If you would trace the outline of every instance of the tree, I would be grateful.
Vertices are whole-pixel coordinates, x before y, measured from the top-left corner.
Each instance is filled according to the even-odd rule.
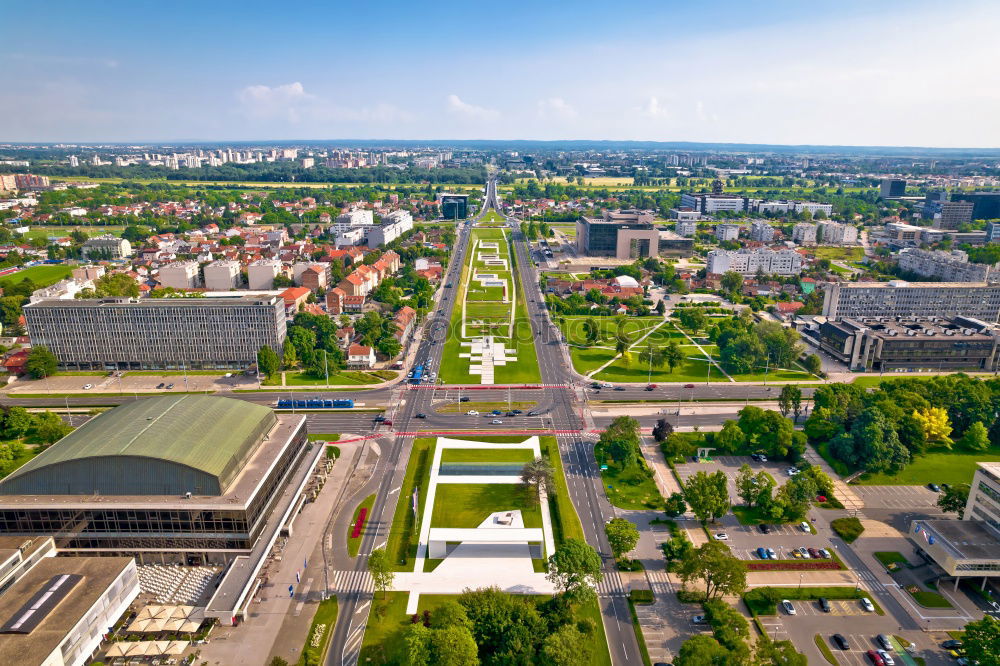
[[[982,422],[978,421],[970,426],[959,440],[958,443],[963,448],[975,451],[983,451],[990,447],[989,432]]]
[[[794,413],[794,418],[797,421],[801,405],[802,395],[801,389],[797,385],[787,384],[783,386],[779,396],[779,409],[783,417],[787,416],[790,412]]]
[[[682,529],[677,529],[668,541],[664,542],[661,546],[666,562],[666,567],[668,571],[673,571],[679,566],[682,561],[685,561],[693,547],[692,543],[687,536],[686,531]]]
[[[461,626],[452,626],[430,631],[430,662],[437,666],[473,666],[479,664],[477,644],[469,628]]]
[[[936,504],[944,511],[957,513],[959,520],[963,519],[964,512],[968,499],[970,488],[969,484],[956,484],[947,488],[938,498]]]
[[[743,283],[743,277],[741,274],[734,271],[726,271],[720,279],[721,289],[731,296],[739,293]]]
[[[284,346],[282,362],[282,366],[286,369],[294,368],[297,364],[297,356],[295,348],[291,343],[287,342]]]
[[[756,475],[748,464],[744,463],[739,469],[736,479],[737,494],[743,499],[745,505],[751,508],[755,505],[758,496],[757,481]]]
[[[736,421],[731,420],[727,420],[724,425],[722,430],[716,434],[713,444],[719,449],[728,453],[738,453],[742,451],[746,445],[747,439],[744,433]]]
[[[592,317],[591,317],[584,320],[583,325],[584,335],[588,346],[595,344],[600,338],[600,327],[597,321]]]
[[[822,360],[816,353],[806,356],[803,362],[804,366],[809,373],[817,376],[821,374],[822,366]]]
[[[605,524],[605,531],[614,557],[618,559],[636,547],[640,536],[636,525],[624,518],[614,518]]]
[[[707,321],[707,317],[701,309],[694,307],[679,309],[678,319],[683,327],[691,331],[698,331],[704,328]]]
[[[685,584],[698,579],[704,583],[706,596],[708,600],[726,596],[739,596],[745,591],[747,570],[745,562],[732,556],[729,547],[719,541],[710,540],[690,552],[678,565],[678,575]]]
[[[685,356],[678,343],[674,340],[670,340],[665,347],[661,348],[664,361],[667,365],[671,374],[673,373],[674,369],[684,361]]]
[[[683,488],[684,498],[697,518],[702,522],[713,521],[729,512],[730,504],[726,476],[721,470],[710,474],[703,471],[699,471],[688,479]]]
[[[682,494],[674,492],[665,501],[665,512],[668,517],[673,518],[684,514],[687,509],[687,505]]]
[[[928,407],[927,409],[914,411],[913,417],[923,430],[928,444],[943,446],[950,448],[953,443],[950,436],[952,429],[947,411],[940,407]]]
[[[678,666],[721,666],[727,663],[729,656],[729,651],[718,642],[714,637],[707,635],[696,635],[686,640],[681,646],[674,663]]]
[[[549,559],[549,572],[546,577],[551,582],[561,591],[566,593],[570,598],[581,599],[589,594],[593,594],[593,589],[604,578],[601,569],[601,559],[596,550],[583,541],[573,538],[569,538],[564,540]]]
[[[640,364],[652,368],[658,369],[664,365],[665,361],[665,357],[662,348],[655,347],[649,342],[646,347],[639,353],[639,358]]]
[[[280,365],[280,361],[274,350],[269,346],[265,345],[259,351],[257,357],[258,372],[263,375],[270,376],[278,372]]]
[[[375,589],[382,592],[384,599],[386,591],[392,586],[394,575],[389,557],[384,547],[372,551],[368,558],[367,565],[368,570],[371,575]]]
[[[46,411],[35,416],[35,432],[40,439],[47,443],[53,443],[63,438],[72,431],[72,427],[65,423],[61,417],[50,411]]]
[[[586,636],[574,624],[565,624],[544,638],[541,651],[546,663],[555,666],[569,666],[582,663],[589,663],[591,648]]]
[[[405,662],[407,666],[427,666],[430,661],[430,651],[429,647],[431,631],[421,622],[417,622],[410,625],[404,633],[405,653]]]
[[[673,426],[665,419],[658,419],[652,431],[652,435],[657,442],[664,442],[674,431]]]
[[[55,373],[58,367],[58,358],[45,346],[43,345],[33,346],[30,352],[25,367],[30,376],[35,379],[41,379],[50,376]]]
[[[615,337],[615,349],[616,355],[624,356],[632,344],[632,341],[629,335],[623,331],[619,331]]]
[[[14,406],[7,409],[3,418],[3,434],[4,438],[13,439],[19,439],[23,437],[31,427],[32,423],[32,415],[23,407]]]
[[[525,488],[529,493],[531,500],[535,502],[539,501],[541,492],[552,487],[554,475],[553,467],[547,459],[539,457],[524,465],[521,474],[521,481]]]
[[[966,632],[963,638],[963,646],[966,651],[966,656],[971,663],[988,664],[1000,664],[1000,622],[987,614],[983,619],[969,623],[965,627]]]

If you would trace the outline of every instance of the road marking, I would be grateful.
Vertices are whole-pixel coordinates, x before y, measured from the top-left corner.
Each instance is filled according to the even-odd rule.
[[[389,492],[388,494],[391,495],[397,492],[402,488],[400,487],[398,487],[390,491]]]
[[[370,605],[370,601],[367,601],[359,607],[355,612],[357,615],[357,613],[361,613],[363,611]]]

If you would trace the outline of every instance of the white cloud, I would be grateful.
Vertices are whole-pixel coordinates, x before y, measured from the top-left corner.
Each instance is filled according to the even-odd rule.
[[[243,88],[238,95],[246,114],[257,120],[286,120],[292,124],[307,125],[312,128],[344,123],[367,124],[383,124],[406,123],[413,121],[413,114],[391,104],[379,103],[372,106],[346,107],[307,92],[300,81],[277,86],[253,85]]]
[[[648,100],[637,109],[640,114],[653,118],[665,118],[669,116],[667,108],[662,105],[657,96],[650,96]]]
[[[498,118],[500,114],[497,110],[471,104],[464,101],[454,94],[449,94],[447,100],[447,107],[449,112],[455,115],[477,120],[494,120]]]
[[[578,114],[575,108],[560,97],[552,97],[538,101],[538,115],[542,118],[552,118],[560,120],[571,120],[577,118]]]
[[[251,116],[263,118],[285,117],[289,122],[296,123],[301,119],[301,107],[311,102],[316,98],[306,92],[300,81],[278,86],[256,85],[247,86],[239,92],[239,98],[245,109]]]

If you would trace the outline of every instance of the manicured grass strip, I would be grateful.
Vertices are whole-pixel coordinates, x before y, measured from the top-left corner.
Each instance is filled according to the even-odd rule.
[[[533,459],[533,451],[526,449],[444,449],[442,452],[441,463],[475,462],[518,463],[527,463]]]
[[[527,491],[519,484],[441,484],[437,485],[431,525],[435,527],[460,528],[476,528],[492,513],[511,510],[520,510],[525,528],[541,528],[542,524],[540,505],[529,496]]]
[[[834,657],[826,639],[818,633],[814,637],[815,643],[825,660],[830,664],[834,666],[838,665],[837,661]]]
[[[665,507],[664,500],[649,470],[641,459],[632,470],[622,470],[609,462],[608,469],[600,471],[603,485],[609,501],[615,506],[626,510],[661,509]]]
[[[923,590],[914,585],[909,585],[904,588],[911,597],[921,606],[927,608],[953,608],[953,606],[944,596],[937,592],[928,590]]]
[[[220,369],[214,370],[188,370],[187,372],[174,370],[168,371],[158,371],[154,370],[146,371],[126,371],[123,376],[170,376],[174,377],[187,375],[194,376],[222,376],[228,373],[239,376],[241,373],[238,371]],[[108,374],[106,373],[95,373],[98,374]],[[60,374],[68,374],[66,373],[57,373]]]
[[[647,646],[641,628],[634,603],[630,598],[628,601],[633,628],[639,648],[640,653],[644,666],[653,666],[649,655]]]
[[[298,666],[305,666],[309,664],[320,664],[325,663],[327,650],[334,632],[338,611],[337,596],[332,596],[318,604],[316,612],[313,618],[301,656],[298,662]]]
[[[571,538],[584,540],[583,528],[577,513],[571,501],[556,438],[552,436],[544,436],[540,438],[540,448],[542,455],[548,459],[554,470],[554,492],[549,493],[550,516],[552,524],[554,541],[557,547],[561,544],[564,539]]]
[[[865,485],[925,485],[929,483],[947,483],[953,485],[970,483],[977,467],[976,462],[1000,461],[1000,447],[992,447],[988,450],[979,452],[953,451],[949,450],[932,452],[915,456],[911,462],[900,471],[893,475],[877,474],[865,474],[854,483]]]
[[[831,521],[831,526],[844,541],[848,543],[852,543],[863,533],[864,528],[859,519],[853,516],[840,518]]]
[[[308,441],[326,441],[331,442],[339,440],[340,435],[335,433],[315,433],[307,435]]]
[[[908,565],[908,561],[906,557],[900,553],[895,551],[879,551],[874,553],[874,555],[884,566],[888,567],[894,563],[898,563],[905,566]]]
[[[347,528],[347,540],[349,557],[356,557],[365,533],[365,527],[370,519],[371,510],[375,499],[375,495],[371,494],[362,501],[355,510],[351,521]],[[366,516],[357,537],[352,537],[354,530],[362,509],[366,509]]]
[[[411,505],[411,497],[415,488],[420,486],[418,507],[423,507],[436,438],[414,438],[407,467],[389,532],[386,548],[396,571],[412,570],[412,565],[406,566],[416,554],[418,531]]]

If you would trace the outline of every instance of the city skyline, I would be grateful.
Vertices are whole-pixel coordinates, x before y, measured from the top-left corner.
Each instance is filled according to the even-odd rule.
[[[678,4],[633,3],[611,14],[603,5],[470,7],[449,3],[332,9],[318,5],[283,13],[262,4],[196,6],[184,2],[167,10],[111,2],[92,9],[53,2],[42,11],[23,4],[6,12],[11,24],[22,26],[0,50],[0,109],[7,121],[0,142],[145,142],[358,139],[634,140],[873,146],[1000,147],[1000,132],[991,121],[1000,109],[994,71],[976,66],[996,61],[1000,48],[991,37],[1000,23],[1000,8],[972,1],[943,8],[932,3],[884,3],[875,9],[851,2],[834,10],[778,2],[765,8],[722,2],[709,10]]]

